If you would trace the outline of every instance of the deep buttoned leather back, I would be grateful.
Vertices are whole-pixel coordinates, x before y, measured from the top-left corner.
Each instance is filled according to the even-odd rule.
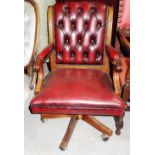
[[[103,64],[104,51],[106,26],[106,17],[107,9],[106,4],[102,3],[79,2],[67,2],[65,3],[57,3],[54,7],[54,17],[55,25],[54,23],[55,35],[55,39],[56,59],[56,63],[59,64],[90,64],[92,65]]]

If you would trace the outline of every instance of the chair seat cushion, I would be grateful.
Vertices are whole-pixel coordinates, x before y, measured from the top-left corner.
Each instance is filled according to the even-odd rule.
[[[45,79],[41,90],[32,100],[30,104],[30,108],[32,113],[39,113],[43,114],[47,113],[56,114],[80,114],[103,115],[124,115],[124,104],[122,100],[114,94],[111,78],[108,74],[103,72],[99,70],[89,69],[57,69],[49,74]]]

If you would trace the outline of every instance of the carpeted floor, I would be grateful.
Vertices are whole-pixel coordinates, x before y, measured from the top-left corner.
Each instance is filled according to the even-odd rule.
[[[25,138],[24,143],[25,143],[24,147],[25,147],[24,151],[25,155],[129,155],[130,153],[130,114],[131,113],[127,112],[124,119],[124,128],[123,128],[121,136],[116,136],[114,132],[112,136],[107,142],[103,141],[101,137],[101,133],[89,125],[82,121],[79,121],[76,127],[74,132],[67,149],[66,151],[62,151],[59,149],[59,145],[62,139],[67,127],[69,120],[69,118],[64,118],[47,120],[44,124],[40,120],[40,116],[38,115],[34,115],[30,114],[29,110],[27,108],[25,111],[25,121],[24,119],[25,125]],[[114,119],[111,117],[97,117],[97,118],[112,129],[115,130]]]

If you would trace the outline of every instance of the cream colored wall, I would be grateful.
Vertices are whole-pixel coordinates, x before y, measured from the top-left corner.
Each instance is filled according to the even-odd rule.
[[[55,0],[35,0],[37,3],[39,7],[40,15],[40,28],[39,41],[38,48],[37,52],[39,53],[44,47],[48,45],[48,39],[47,24],[47,9],[49,5],[53,5],[55,4]]]

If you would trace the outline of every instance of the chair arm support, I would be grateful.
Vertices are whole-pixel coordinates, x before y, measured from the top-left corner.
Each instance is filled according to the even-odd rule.
[[[113,65],[116,72],[122,72],[123,68],[120,58],[120,56],[117,50],[111,46],[110,45],[106,45],[106,49],[108,56],[109,59],[112,64]]]
[[[39,72],[40,68],[40,66],[44,64],[49,57],[51,53],[51,52],[54,48],[54,45],[52,44],[50,44],[42,50],[37,56],[35,60],[33,68],[35,72]]]
[[[54,45],[52,44],[49,45],[37,55],[36,60],[35,60],[33,68],[34,72],[37,72],[38,74],[37,82],[35,90],[36,95],[38,93],[39,93],[40,90],[44,79],[44,66],[43,66],[44,64],[51,54],[52,50],[54,49]]]
[[[38,60],[44,62],[42,63],[46,62],[46,61],[49,57],[51,53],[51,52],[54,48],[54,45],[52,44],[50,44],[46,47],[37,55],[36,60],[37,61]]]
[[[50,44],[46,47],[38,54],[37,59],[39,59],[45,62],[50,55],[51,51],[53,50],[54,46],[53,44]]]
[[[127,52],[130,57],[130,43],[125,36],[121,30],[118,30],[117,35],[118,36],[118,40],[120,44]]]
[[[121,96],[121,86],[120,81],[119,74],[117,71],[116,73],[114,69],[112,74],[113,78],[113,84],[115,93],[117,96]]]

